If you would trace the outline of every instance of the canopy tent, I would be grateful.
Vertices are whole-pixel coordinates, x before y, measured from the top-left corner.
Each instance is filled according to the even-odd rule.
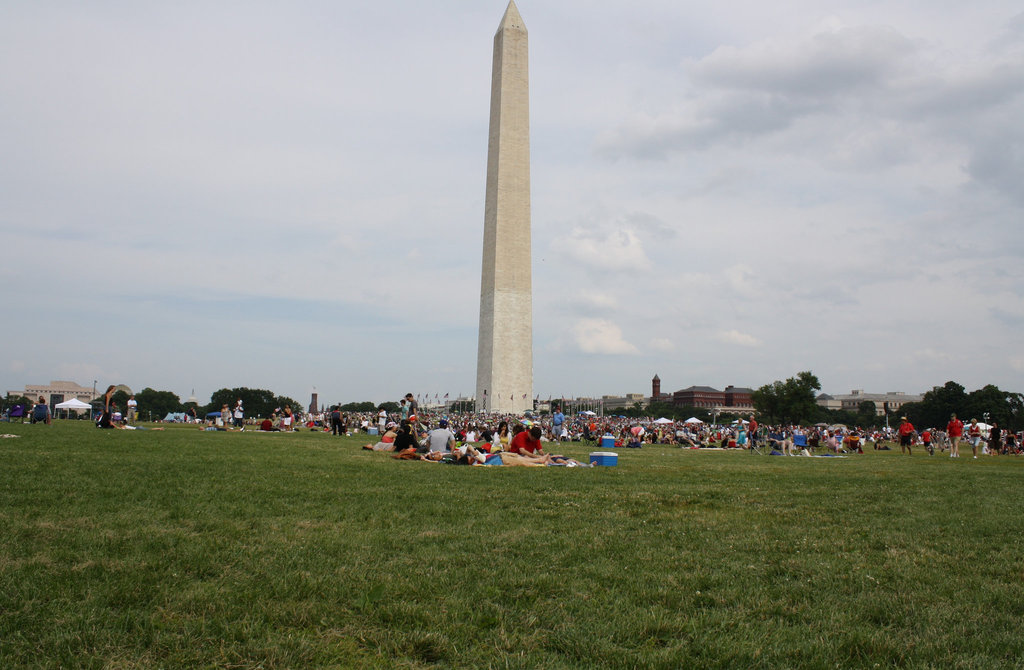
[[[170,412],[164,417],[163,422],[185,422],[187,418],[186,413],[182,412]]]
[[[71,399],[55,405],[55,409],[62,409],[68,412],[72,410],[78,412],[84,410],[91,410],[92,406],[89,404],[81,401],[76,398]]]
[[[579,412],[580,415],[591,416],[596,416],[595,412],[588,410],[583,411]]]
[[[75,398],[69,400],[55,405],[56,409],[80,410],[87,409],[85,410],[91,409],[92,406]]]
[[[684,424],[685,423],[690,424],[703,424],[704,422],[700,420],[695,417],[690,417],[689,419],[685,420]]]
[[[663,417],[658,419],[657,419],[652,423],[659,424],[666,424],[673,423],[673,420]]]

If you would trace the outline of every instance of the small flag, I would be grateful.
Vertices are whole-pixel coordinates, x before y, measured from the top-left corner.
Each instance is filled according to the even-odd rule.
[[[523,394],[522,398],[525,400],[527,398],[527,394]]]
[[[485,388],[483,391],[483,394],[486,398],[487,394],[487,390]]]
[[[449,394],[447,392],[445,395],[444,393],[444,398],[447,399],[449,398]]]

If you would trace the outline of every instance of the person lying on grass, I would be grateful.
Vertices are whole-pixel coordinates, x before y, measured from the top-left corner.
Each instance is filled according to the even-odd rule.
[[[558,466],[581,467],[592,467],[594,464],[583,463],[571,458],[560,455],[544,454],[540,454],[503,452],[500,456],[502,466]]]
[[[374,444],[366,444],[361,448],[365,450],[384,451],[390,452],[396,449],[395,443],[398,433],[396,424],[392,423],[387,424],[386,432],[381,437],[380,441]]]

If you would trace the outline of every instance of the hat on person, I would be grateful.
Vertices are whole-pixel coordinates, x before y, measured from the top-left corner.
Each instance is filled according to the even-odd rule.
[[[446,428],[448,425],[448,421],[445,419],[441,419],[438,424],[440,428]]]

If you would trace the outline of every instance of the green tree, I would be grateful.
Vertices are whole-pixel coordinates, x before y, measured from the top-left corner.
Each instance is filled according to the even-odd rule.
[[[119,389],[112,394],[111,399],[111,403],[117,406],[122,412],[126,409],[129,396],[124,390]]]
[[[275,398],[274,409],[282,409],[287,406],[292,407],[293,413],[298,414],[305,411],[306,408],[295,400],[289,397],[283,396],[278,396]]]
[[[157,391],[148,387],[136,393],[136,398],[140,418],[163,419],[168,413],[184,411],[179,396],[169,391]]]
[[[863,427],[872,427],[876,425],[878,417],[877,412],[877,406],[874,401],[866,400],[859,403],[856,419],[856,425]]]
[[[956,413],[961,416],[969,412],[968,405],[968,397],[963,386],[953,381],[947,381],[943,386],[937,387],[925,393],[920,402],[907,404],[901,408],[900,413],[906,416],[914,425],[922,428],[927,427],[944,427],[952,414]]]
[[[970,393],[966,399],[967,413],[972,417],[981,420],[987,416],[987,423],[997,422],[1000,427],[1008,427],[1015,428],[1016,424],[1015,419],[1019,418],[1019,413],[1015,417],[1014,406],[1020,403],[1020,394],[1011,393],[1000,390],[997,386],[991,384]]]
[[[211,396],[211,402],[201,410],[201,414],[214,411],[220,411],[225,404],[231,409],[235,408],[238,398],[242,400],[245,413],[247,417],[269,417],[275,408],[279,406],[277,399],[271,390],[259,389],[251,389],[244,387],[229,389],[225,388],[215,391]]]
[[[377,409],[376,405],[370,401],[364,401],[360,402],[351,402],[340,405],[340,410],[344,412],[362,413],[371,412]]]
[[[821,387],[816,376],[809,371],[803,371],[785,381],[777,381],[759,388],[753,394],[753,401],[758,414],[768,423],[811,423],[819,414],[819,408],[816,403],[816,393]]]

